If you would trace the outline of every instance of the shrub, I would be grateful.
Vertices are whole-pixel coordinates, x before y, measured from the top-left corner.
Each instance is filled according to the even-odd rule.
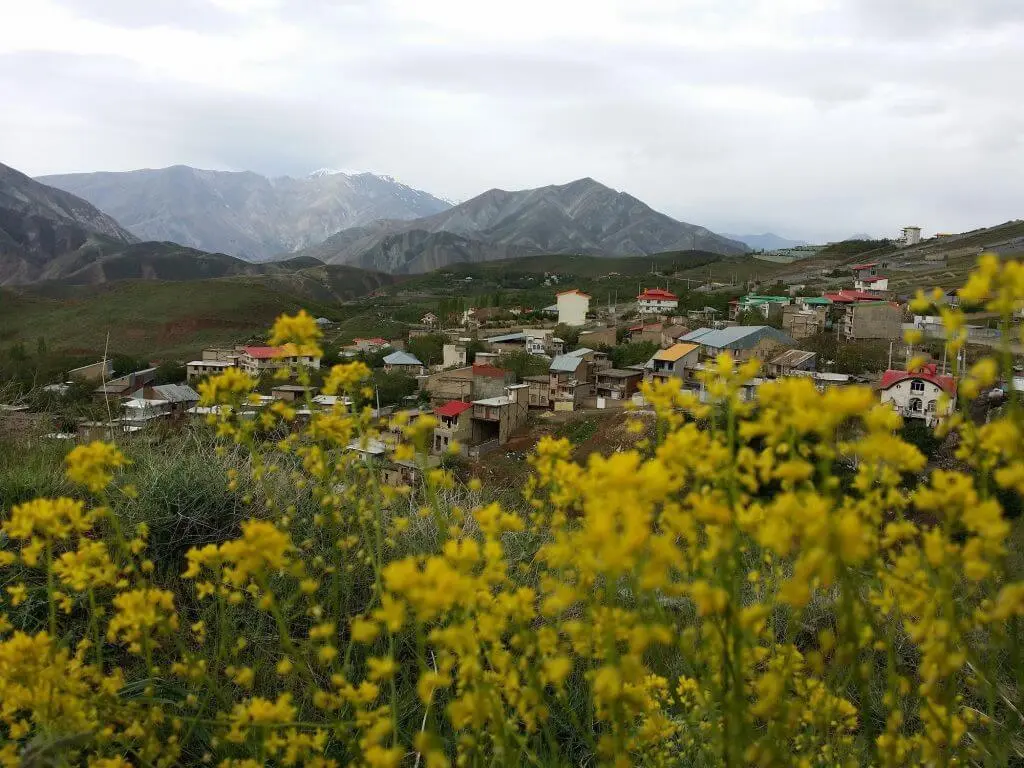
[[[422,489],[383,486],[377,466],[341,446],[377,434],[368,411],[321,413],[273,444],[259,439],[264,430],[294,423],[296,409],[280,403],[259,422],[226,416],[217,426],[221,459],[237,451],[227,483],[264,490],[243,495],[253,512],[226,540],[198,542],[177,564],[181,581],[157,566],[154,525],[109,513],[111,499],[144,495],[123,485],[124,456],[102,443],[76,448],[67,458],[69,478],[91,490],[84,501],[42,498],[4,511],[5,613],[0,634],[0,754],[7,763],[290,765],[648,764],[667,765],[1006,765],[1020,758],[1023,588],[1008,541],[1019,541],[995,494],[1024,491],[1024,416],[1016,401],[983,426],[952,412],[941,428],[959,435],[958,455],[971,472],[925,471],[925,457],[896,434],[901,419],[864,387],[818,391],[804,378],[765,383],[756,402],[744,402],[741,389],[757,368],[722,357],[700,376],[713,402],[705,403],[668,382],[645,389],[660,428],[634,449],[574,464],[569,440],[548,438],[539,443],[521,512],[477,501],[478,486],[458,487],[448,470],[425,468]],[[1006,320],[1024,304],[1020,265],[985,260],[963,294],[985,295]],[[237,407],[245,397],[245,380],[237,375],[204,383],[204,400]],[[324,390],[359,395],[370,371],[360,363],[333,368]],[[959,374],[961,404],[992,383],[1000,367],[988,359]],[[395,459],[410,460],[430,439],[434,420],[423,416],[405,429]],[[301,316],[279,320],[273,343],[315,344],[315,330]],[[964,344],[955,317],[950,317],[950,352]],[[846,486],[834,474],[838,466],[854,466]],[[159,558],[178,557],[162,542]]]

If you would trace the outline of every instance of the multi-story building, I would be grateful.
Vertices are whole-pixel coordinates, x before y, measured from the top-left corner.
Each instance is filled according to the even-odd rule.
[[[730,320],[737,320],[744,314],[750,312],[758,312],[767,320],[773,311],[782,312],[782,308],[792,303],[792,298],[788,296],[776,296],[752,294],[748,294],[737,299],[730,301]]]
[[[643,370],[629,369],[608,368],[595,373],[595,392],[598,399],[598,405],[602,408],[602,398],[605,402],[605,408],[609,402],[614,405],[622,405],[629,400],[638,389],[643,377]]]
[[[678,308],[678,296],[664,289],[655,288],[646,289],[637,296],[637,311],[641,314],[663,314],[674,313]]]
[[[586,355],[577,354],[573,352],[557,356],[552,361],[549,368],[549,389],[552,406],[555,410],[573,410],[582,404],[583,399],[591,394],[593,382],[590,375],[593,365]]]
[[[823,332],[828,328],[829,314],[829,308],[833,302],[823,297],[815,299],[797,299],[800,303],[784,307],[782,315],[782,322],[783,330],[795,339],[803,339]]]
[[[791,349],[767,361],[765,365],[765,373],[772,377],[781,377],[793,375],[799,372],[804,373],[814,371],[816,367],[817,355],[813,352],[796,349]]]
[[[685,379],[687,369],[693,368],[698,363],[700,348],[699,344],[690,342],[679,342],[666,349],[658,350],[645,367],[647,380],[662,380],[670,378]]]
[[[293,354],[282,347],[258,346],[246,346],[241,348],[238,364],[241,369],[252,376],[258,377],[264,374],[273,373],[282,368],[290,369],[294,373],[301,367],[319,370],[321,357],[308,354]]]
[[[700,344],[701,350],[700,358],[704,359],[713,358],[724,352],[728,352],[735,361],[743,361],[754,357],[764,360],[779,353],[784,349],[796,346],[796,341],[785,333],[771,326],[733,326],[720,329],[698,329],[683,337],[683,342]]]
[[[954,409],[957,389],[955,377],[939,374],[934,364],[929,364],[914,372],[899,370],[888,370],[883,374],[879,387],[881,403],[888,403],[905,418],[922,419],[931,426]]]
[[[187,381],[191,382],[210,375],[216,375],[221,373],[228,368],[236,367],[236,361],[211,360],[195,360],[186,363],[186,377]]]
[[[535,408],[551,409],[550,373],[546,375],[533,375],[524,377],[524,381],[528,386],[528,407]]]
[[[442,362],[442,367],[445,369],[463,367],[468,364],[468,350],[469,339],[460,339],[455,343],[447,343],[443,345]]]
[[[478,456],[506,443],[515,431],[526,422],[528,412],[527,397],[528,386],[524,384],[506,386],[505,394],[496,397],[474,400],[471,420],[470,455]]]
[[[845,304],[840,322],[840,333],[846,341],[855,341],[869,339],[897,339],[901,337],[903,312],[899,305],[884,301],[858,301]]]
[[[434,429],[432,452],[436,454],[443,454],[449,452],[451,444],[458,443],[461,447],[461,453],[465,454],[472,433],[471,414],[473,407],[472,403],[460,401],[451,401],[433,410],[439,424]]]
[[[590,295],[576,289],[561,292],[556,295],[556,302],[558,314],[558,323],[570,326],[583,326],[586,322],[586,316],[589,309]]]
[[[424,365],[416,356],[404,351],[397,351],[388,355],[383,358],[384,368],[385,372],[391,372],[402,373],[414,377],[425,374],[426,369]]]

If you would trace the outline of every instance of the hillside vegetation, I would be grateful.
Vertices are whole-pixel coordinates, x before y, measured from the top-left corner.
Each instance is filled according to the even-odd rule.
[[[403,413],[388,426],[404,435],[394,460],[419,468],[410,487],[384,483],[383,466],[345,447],[382,436],[368,408],[315,413],[301,426],[294,408],[281,402],[258,420],[236,418],[255,381],[233,370],[204,383],[204,403],[224,406],[214,432],[185,434],[189,447],[91,443],[66,454],[32,455],[0,463],[5,614],[0,629],[0,757],[14,765],[42,752],[51,763],[123,768],[135,764],[372,766],[728,766],[1008,766],[1024,755],[1019,691],[1024,687],[1022,521],[1013,511],[1024,484],[1024,415],[1016,399],[983,424],[969,419],[970,402],[993,385],[1004,356],[959,372],[959,408],[945,429],[954,437],[956,469],[930,470],[921,450],[899,438],[901,418],[865,387],[819,390],[805,377],[762,384],[753,403],[742,395],[757,361],[737,366],[725,355],[701,375],[710,403],[668,381],[645,388],[651,411],[632,415],[642,442],[576,463],[572,444],[591,440],[594,427],[577,421],[537,444],[520,498],[492,502],[477,482],[463,485],[446,465],[428,470],[423,453],[437,422],[428,415],[409,425]],[[1024,304],[1020,266],[988,261],[966,293],[969,299],[996,292],[1004,325]],[[334,367],[324,389],[366,403],[369,369],[361,362]],[[312,352],[319,339],[312,317],[280,317],[269,339]],[[950,330],[950,360],[962,342]]]

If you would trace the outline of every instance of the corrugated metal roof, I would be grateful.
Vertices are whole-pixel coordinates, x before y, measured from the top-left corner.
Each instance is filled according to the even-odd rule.
[[[396,351],[384,357],[383,362],[388,365],[415,365],[422,366],[423,364],[416,356],[404,351]]]
[[[550,371],[563,372],[575,372],[581,363],[581,358],[570,354],[557,355],[552,361],[550,367]]]
[[[162,385],[151,386],[151,390],[157,395],[159,400],[169,402],[185,402],[194,401],[198,402],[200,398],[199,394],[189,386],[178,384],[166,384]],[[131,395],[132,397],[142,399],[142,394],[145,390],[141,388]]]
[[[718,330],[712,329],[699,329],[688,334],[681,339],[685,342],[693,342],[716,349],[747,349],[754,346],[763,339],[769,338],[783,344],[796,345],[796,341],[786,334],[770,326],[734,326]]]
[[[517,341],[523,341],[527,338],[525,333],[521,332],[513,333],[496,336],[483,339],[484,342],[489,343],[503,343]]]
[[[774,365],[784,367],[793,367],[802,364],[808,360],[816,357],[816,353],[808,351],[796,349],[791,349],[781,354],[769,361],[769,365]]]

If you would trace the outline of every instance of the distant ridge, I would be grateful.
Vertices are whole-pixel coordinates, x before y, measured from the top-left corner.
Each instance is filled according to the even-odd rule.
[[[611,189],[588,177],[565,184],[518,191],[493,189],[442,212],[411,221],[379,221],[339,232],[320,244],[303,251],[328,263],[344,263],[391,273],[421,273],[459,262],[481,262],[542,253],[585,254],[603,256],[632,256],[679,250],[702,250],[722,254],[740,254],[749,250],[745,244],[718,235],[703,227],[678,221],[654,210],[631,195]]]
[[[168,241],[205,251],[223,253],[253,261],[259,261],[314,245],[340,230],[382,219],[412,219],[437,213],[450,207],[449,203],[388,177],[365,173],[351,174],[324,168],[302,178],[283,177],[271,178],[251,172],[210,171],[177,164],[167,168],[117,172],[82,173],[44,176],[38,180],[78,195],[117,219],[134,234],[144,240]]]

